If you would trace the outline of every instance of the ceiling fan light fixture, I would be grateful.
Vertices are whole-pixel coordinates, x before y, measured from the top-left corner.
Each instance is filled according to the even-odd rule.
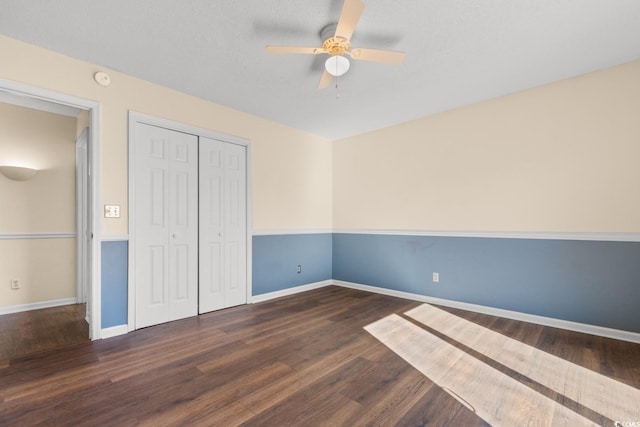
[[[349,60],[345,57],[340,55],[335,55],[328,58],[325,63],[325,68],[328,73],[335,77],[339,77],[345,74],[350,68],[350,64]]]

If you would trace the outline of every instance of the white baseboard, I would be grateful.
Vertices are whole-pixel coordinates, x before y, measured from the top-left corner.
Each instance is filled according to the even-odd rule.
[[[294,294],[328,286],[333,284],[333,280],[326,280],[324,281],[317,282],[304,285],[300,285],[295,287],[269,293],[252,296],[250,302],[253,303],[257,303],[277,298]]]
[[[54,307],[73,304],[76,304],[77,302],[76,298],[65,298],[61,299],[46,301],[16,305],[4,307],[0,307],[0,315],[21,312],[39,309],[49,308]]]
[[[599,326],[529,314],[479,305],[438,298],[417,294],[343,281],[333,280],[334,285],[402,298],[460,309],[475,312],[536,324],[605,337],[636,343],[640,343],[640,333],[631,332]]]
[[[118,325],[113,327],[105,328],[101,330],[101,338],[104,339],[126,334],[128,333],[128,327],[125,323],[125,325]]]

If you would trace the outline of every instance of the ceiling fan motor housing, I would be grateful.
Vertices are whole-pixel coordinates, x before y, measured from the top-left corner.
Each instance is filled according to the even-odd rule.
[[[350,41],[341,37],[332,37],[324,40],[322,47],[326,52],[332,56],[342,55],[350,49],[351,45]]]
[[[322,48],[325,52],[331,55],[331,56],[342,55],[346,52],[351,48],[351,44],[349,40],[339,36],[335,36],[337,27],[337,23],[331,23],[322,28],[320,32],[320,36],[323,41]]]

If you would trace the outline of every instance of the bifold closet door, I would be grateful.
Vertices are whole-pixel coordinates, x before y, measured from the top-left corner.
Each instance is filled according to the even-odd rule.
[[[199,312],[202,313],[247,303],[246,246],[246,147],[207,138],[201,137],[199,146],[200,156],[199,178],[200,186],[199,221]]]
[[[139,328],[196,315],[198,302],[197,274],[198,270],[198,137],[153,126],[137,123],[135,131],[135,180],[135,261],[136,313],[135,326]]]

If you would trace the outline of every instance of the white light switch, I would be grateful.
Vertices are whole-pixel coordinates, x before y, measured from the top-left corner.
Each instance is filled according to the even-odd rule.
[[[120,206],[118,205],[105,205],[104,208],[104,214],[105,218],[119,218],[120,216]]]

